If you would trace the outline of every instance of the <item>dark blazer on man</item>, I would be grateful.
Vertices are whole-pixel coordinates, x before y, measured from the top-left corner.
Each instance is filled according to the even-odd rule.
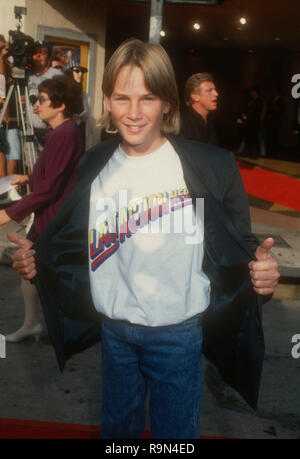
[[[209,113],[207,120],[204,119],[201,114],[191,107],[187,107],[181,112],[180,117],[180,135],[184,138],[212,144],[218,146],[218,140],[216,130],[212,119]]]
[[[248,263],[253,259],[257,241],[251,233],[248,201],[234,156],[230,152],[207,144],[186,140],[180,137],[168,136],[181,160],[185,181],[194,203],[196,198],[204,197],[204,250],[203,269],[211,282],[211,303],[203,315],[203,352],[217,367],[225,380],[240,393],[252,407],[256,408],[264,351],[264,342],[261,318],[261,297],[254,293],[249,274]],[[96,145],[85,154],[80,163],[78,183],[57,215],[35,243],[37,266],[36,282],[49,332],[61,371],[72,354],[82,351],[100,340],[100,315],[94,307],[90,292],[88,262],[88,228],[90,185],[110,159],[118,144],[117,140],[109,140]]]

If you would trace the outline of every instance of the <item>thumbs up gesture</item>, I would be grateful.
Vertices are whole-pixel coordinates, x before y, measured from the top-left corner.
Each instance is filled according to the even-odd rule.
[[[16,251],[12,257],[12,266],[20,276],[24,279],[30,280],[34,278],[36,274],[35,257],[34,259],[35,251],[31,249],[33,242],[27,239],[22,238],[12,233],[8,233],[7,236],[10,241],[18,245],[19,249]]]
[[[250,274],[253,286],[255,292],[261,295],[272,295],[276,288],[280,275],[278,269],[278,263],[273,257],[270,252],[274,244],[274,238],[267,238],[260,244],[256,250],[255,254],[257,261],[251,261],[249,264]]]

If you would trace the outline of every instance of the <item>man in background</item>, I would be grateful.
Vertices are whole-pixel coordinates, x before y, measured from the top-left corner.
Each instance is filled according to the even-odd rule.
[[[283,116],[284,115],[285,103],[284,99],[281,96],[281,88],[277,86],[273,88],[272,96],[268,103],[267,108],[266,115],[264,120],[265,136],[266,152],[267,156],[278,156],[280,148],[280,135]]]
[[[217,109],[218,93],[215,84],[213,80],[213,76],[208,73],[198,73],[190,76],[186,82],[184,95],[187,108],[181,113],[181,125],[180,134],[185,138],[218,145],[217,135],[214,126],[210,117],[209,114]]]
[[[38,140],[39,144],[43,146],[45,141],[45,134],[49,128],[47,124],[41,120],[39,116],[34,111],[34,106],[39,95],[38,87],[44,80],[49,79],[56,75],[61,75],[64,73],[60,70],[52,67],[50,67],[50,47],[45,41],[38,40],[34,44],[31,57],[32,63],[32,69],[27,81],[29,98],[31,103],[31,113],[28,115],[32,117],[34,132]]]

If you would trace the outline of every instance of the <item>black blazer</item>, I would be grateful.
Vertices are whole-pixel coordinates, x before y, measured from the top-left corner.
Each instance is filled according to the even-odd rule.
[[[258,396],[264,351],[264,343],[261,316],[261,298],[254,293],[249,274],[248,263],[252,260],[257,241],[251,233],[248,201],[234,156],[230,152],[210,145],[168,136],[181,160],[185,181],[194,202],[197,197],[204,197],[204,250],[203,269],[211,282],[211,303],[203,315],[203,352],[217,366],[225,381],[238,391],[252,407],[256,407]],[[88,266],[88,226],[90,187],[92,182],[109,160],[118,144],[116,140],[108,140],[97,145],[88,151],[81,160],[77,185],[58,213],[35,243],[37,270],[36,283],[49,332],[61,372],[67,360],[75,353],[82,351],[100,340],[100,315],[94,307],[90,292]]]

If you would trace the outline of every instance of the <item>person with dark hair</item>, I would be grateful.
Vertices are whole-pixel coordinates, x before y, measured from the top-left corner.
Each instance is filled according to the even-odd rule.
[[[208,73],[198,73],[190,76],[186,81],[184,93],[185,102],[187,107],[181,112],[181,123],[180,134],[185,138],[218,145],[216,130],[209,114],[217,109],[218,93],[216,89],[213,76]]]
[[[50,67],[50,60],[51,50],[49,44],[43,40],[39,40],[34,43],[31,56],[32,69],[27,82],[29,98],[31,102],[30,113],[27,115],[32,118],[34,132],[40,145],[43,146],[45,141],[45,137],[46,133],[49,128],[47,124],[37,114],[34,109],[35,103],[39,94],[38,88],[41,82],[47,79],[49,79],[56,75],[61,75],[64,73],[60,70],[52,67]]]
[[[270,298],[276,287],[279,275],[276,262],[269,252],[274,242],[270,237],[260,244],[251,233],[248,201],[233,153],[214,146],[176,136],[179,130],[179,101],[175,75],[170,59],[163,47],[157,44],[131,39],[121,44],[111,57],[105,69],[102,87],[106,107],[101,122],[103,128],[118,131],[118,137],[98,144],[87,152],[81,161],[77,183],[64,206],[35,242],[36,260],[31,241],[10,234],[10,239],[22,247],[13,255],[13,266],[22,276],[36,283],[41,299],[50,335],[61,370],[72,355],[102,340],[102,404],[101,437],[105,439],[140,438],[144,428],[147,391],[150,390],[149,405],[152,439],[199,438],[199,419],[202,396],[201,359],[202,349],[217,366],[225,378],[254,407],[257,401],[264,349],[261,319],[262,300]],[[204,218],[199,208],[203,198],[205,206]]]
[[[37,112],[41,119],[51,125],[51,130],[47,133],[45,145],[35,164],[31,175],[15,175],[11,185],[20,185],[29,183],[31,193],[24,197],[17,203],[4,210],[0,210],[0,226],[13,220],[19,223],[34,211],[34,220],[27,237],[30,241],[34,241],[43,231],[56,214],[69,194],[76,180],[79,159],[84,150],[79,129],[72,117],[77,108],[76,101],[80,94],[80,89],[76,83],[63,75],[41,82],[39,86],[39,95],[36,105]],[[22,287],[25,305],[25,318],[24,325],[13,334],[6,336],[6,340],[10,342],[19,342],[29,336],[39,337],[42,331],[42,327],[38,320],[38,298],[35,286],[26,281],[22,280]]]
[[[65,59],[64,54],[63,52],[59,50],[54,50],[56,51],[52,52],[50,59],[50,67],[63,71],[63,70],[65,63]]]
[[[78,85],[80,85],[82,92],[81,98],[79,102],[79,106],[78,111],[74,114],[73,118],[76,122],[80,128],[84,141],[85,146],[88,142],[89,136],[89,105],[87,92],[83,91],[83,81],[84,75],[88,70],[84,67],[80,65],[78,61],[71,60],[64,66],[64,74],[74,79]]]
[[[264,120],[264,134],[266,150],[266,156],[272,157],[273,156],[278,157],[279,153],[280,145],[280,138],[281,126],[284,113],[285,106],[285,102],[281,95],[281,88],[277,86],[273,88],[272,96],[268,102],[267,107],[266,114]]]
[[[255,86],[250,91],[248,100],[244,110],[240,117],[238,118],[238,122],[240,122],[243,138],[244,136],[244,149],[243,156],[248,156],[251,158],[256,159],[260,156],[261,146],[261,135],[262,115],[263,107],[264,103],[260,93],[260,89]]]

